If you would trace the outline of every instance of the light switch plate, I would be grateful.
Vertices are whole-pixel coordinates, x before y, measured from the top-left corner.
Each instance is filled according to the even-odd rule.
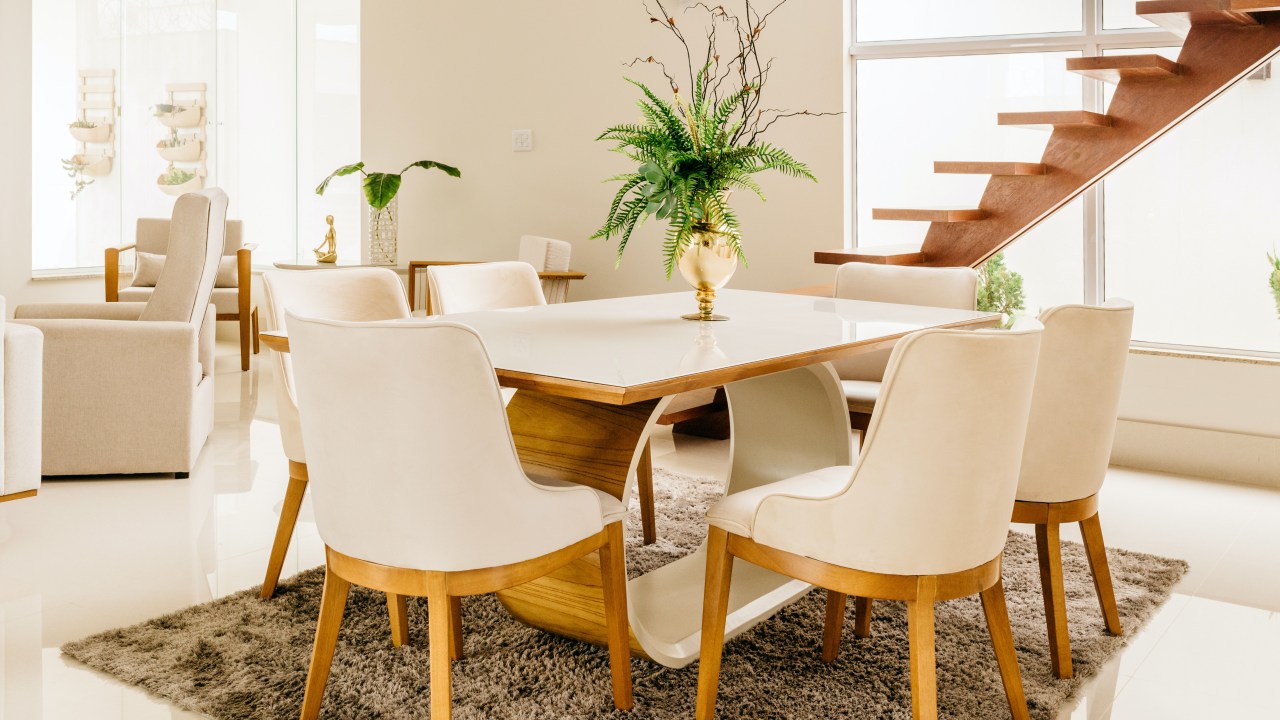
[[[533,133],[531,129],[521,129],[512,131],[512,150],[516,152],[531,152],[533,149]]]

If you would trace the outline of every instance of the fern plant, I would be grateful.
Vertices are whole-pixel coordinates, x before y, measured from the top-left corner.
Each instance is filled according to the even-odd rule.
[[[753,175],[771,170],[793,177],[817,180],[808,167],[785,151],[759,139],[778,118],[830,114],[761,109],[760,104],[771,61],[762,62],[756,45],[769,17],[785,0],[763,15],[747,0],[743,17],[700,3],[686,8],[709,15],[705,51],[696,54],[676,19],[669,15],[661,0],[654,0],[662,18],[651,14],[650,20],[670,31],[683,46],[688,63],[688,94],[662,63],[650,57],[632,62],[658,65],[670,86],[671,99],[662,98],[644,83],[627,77],[644,95],[638,102],[643,122],[610,126],[596,140],[614,142],[614,149],[638,165],[637,169],[608,179],[621,183],[602,226],[591,238],[618,239],[618,265],[636,226],[651,215],[668,223],[663,250],[666,274],[669,279],[678,260],[697,234],[720,234],[745,266],[747,262],[740,243],[739,220],[727,201],[729,192],[739,188],[766,199]],[[721,55],[717,35],[722,29],[734,37],[737,46],[731,56]]]

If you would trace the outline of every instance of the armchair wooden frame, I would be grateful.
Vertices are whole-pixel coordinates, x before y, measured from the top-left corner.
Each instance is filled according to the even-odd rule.
[[[257,247],[257,243],[246,243],[236,251],[238,284],[237,295],[238,304],[236,313],[216,313],[216,321],[236,321],[239,325],[239,332],[241,355],[241,369],[246,372],[250,367],[250,349],[254,355],[260,352],[258,311],[251,298],[252,252]],[[119,302],[120,253],[130,250],[136,250],[136,243],[106,248],[104,266],[105,302]]]
[[[697,720],[710,720],[714,717],[734,557],[775,572],[827,589],[827,608],[823,637],[822,660],[829,663],[837,658],[847,595],[857,596],[860,614],[854,624],[869,622],[870,597],[907,602],[912,713],[913,720],[937,720],[937,704],[934,608],[936,602],[980,594],[1013,719],[1024,720],[1029,718],[1001,576],[1001,555],[973,569],[939,575],[905,576],[868,572],[842,567],[767,546],[712,525],[709,530],[696,713]],[[858,627],[859,636],[870,627]]]
[[[430,717],[439,720],[451,718],[451,662],[463,656],[460,596],[491,593],[532,581],[592,553],[598,553],[602,576],[614,705],[621,710],[630,710],[633,703],[622,521],[614,521],[599,532],[565,548],[528,560],[499,567],[447,572],[397,568],[352,558],[326,546],[326,574],[313,653],[311,658],[301,716],[303,720],[318,718],[351,583],[386,592],[394,636],[402,643],[407,637],[406,596],[427,597],[429,617],[430,691]]]
[[[1048,631],[1051,662],[1055,676],[1061,679],[1073,678],[1073,671],[1068,632],[1059,525],[1078,521],[1106,629],[1112,635],[1123,635],[1098,512],[1097,494],[1076,501],[1056,503],[1016,501],[1011,522],[1034,524]]]
[[[410,310],[414,311],[418,309],[416,305],[417,291],[417,272],[432,266],[440,266],[474,264],[478,264],[483,261],[408,261],[408,270],[407,291]],[[584,272],[572,271],[538,271],[539,280],[555,279],[582,280],[587,276]],[[432,304],[429,284],[425,289],[425,310],[427,315],[432,315]]]

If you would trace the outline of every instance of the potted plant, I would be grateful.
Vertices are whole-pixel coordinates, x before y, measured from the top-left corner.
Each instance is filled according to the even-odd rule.
[[[198,160],[202,151],[201,140],[191,135],[183,136],[178,134],[177,129],[171,129],[169,138],[159,141],[156,146],[159,154],[163,159],[172,162],[193,162]]]
[[[203,118],[203,108],[198,105],[185,105],[168,103],[170,104],[158,104],[152,107],[155,116],[164,126],[172,128],[187,128],[199,126]]]
[[[642,82],[628,78],[645,96],[639,102],[642,122],[612,126],[596,139],[615,143],[613,150],[626,156],[639,167],[610,179],[622,183],[610,206],[605,223],[592,238],[618,238],[618,263],[637,224],[651,215],[668,223],[663,250],[667,278],[679,266],[682,275],[697,289],[699,313],[684,317],[699,320],[725,319],[713,314],[714,292],[728,281],[740,260],[746,266],[737,216],[729,204],[729,192],[738,188],[765,197],[752,176],[771,169],[789,176],[817,180],[805,164],[762,139],[777,120],[800,115],[824,115],[833,113],[792,112],[767,108],[762,100],[772,61],[762,60],[758,43],[773,11],[761,14],[747,1],[744,16],[701,3],[686,8],[707,14],[708,27],[687,33],[660,0],[654,0],[659,14],[649,18],[676,38],[685,53],[687,68],[674,77],[665,65],[651,56],[630,63],[657,65],[669,86],[669,100],[661,97]],[[705,47],[694,47],[693,36],[705,37]],[[720,49],[721,34],[727,35],[725,52]]]
[[[364,175],[363,185],[365,196],[370,208],[370,263],[378,265],[395,265],[397,261],[397,228],[395,199],[401,184],[403,174],[414,167],[429,169],[435,168],[454,178],[460,177],[460,169],[431,160],[420,160],[407,166],[398,173],[369,173],[364,170],[365,164],[361,162],[340,167],[327,176],[316,189],[316,195],[323,195],[332,178],[350,175],[358,172]]]
[[[163,193],[173,196],[178,196],[188,192],[200,190],[203,186],[203,179],[194,171],[176,167],[171,164],[166,172],[157,178],[157,185]]]
[[[1268,253],[1267,257],[1270,265],[1269,284],[1275,301],[1278,316],[1280,316],[1280,253],[1276,254]]]
[[[70,194],[70,199],[74,200],[83,189],[94,182],[92,179],[85,179],[84,175],[84,171],[86,164],[82,162],[82,156],[78,155],[74,155],[69,159],[65,159],[61,160],[62,167],[67,174],[74,182],[74,187]]]
[[[84,143],[103,143],[109,141],[111,134],[111,124],[106,122],[99,122],[79,119],[69,125],[70,134],[78,141]]]

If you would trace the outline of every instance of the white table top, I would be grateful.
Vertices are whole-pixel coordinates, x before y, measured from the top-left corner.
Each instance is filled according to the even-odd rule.
[[[739,290],[719,291],[715,311],[730,317],[729,321],[701,323],[681,319],[679,315],[697,310],[693,292],[619,298],[496,311],[457,314],[439,318],[466,324],[480,332],[503,384],[621,404],[643,400],[819,362],[895,339],[907,333],[929,327],[994,325],[1000,316],[988,313]]]

